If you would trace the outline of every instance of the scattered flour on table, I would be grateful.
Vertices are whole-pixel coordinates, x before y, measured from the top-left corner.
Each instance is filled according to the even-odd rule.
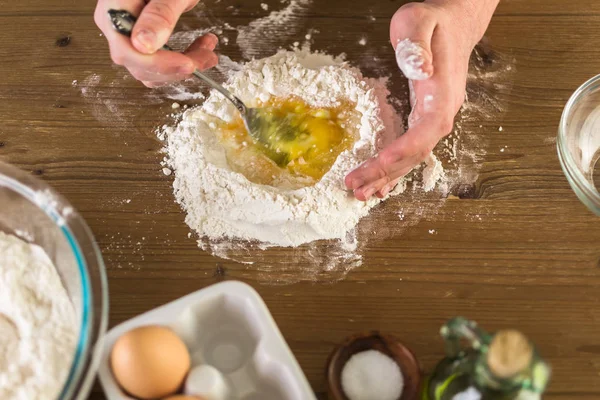
[[[215,130],[218,124],[232,122],[238,111],[218,93],[213,93],[203,105],[185,112],[181,122],[175,127],[164,127],[160,135],[166,142],[167,163],[175,173],[174,190],[177,201],[187,213],[186,222],[201,237],[217,240],[226,238],[260,242],[264,246],[280,246],[293,247],[323,239],[337,239],[349,246],[354,240],[347,235],[380,199],[374,198],[365,203],[357,200],[344,187],[344,178],[347,173],[375,154],[381,144],[398,137],[403,132],[397,116],[385,98],[390,94],[381,82],[364,78],[358,70],[349,66],[338,58],[305,50],[299,50],[292,52],[282,51],[271,57],[249,62],[241,72],[235,73],[227,86],[250,105],[258,99],[265,102],[272,98],[298,97],[314,107],[335,107],[347,99],[356,105],[356,109],[360,114],[359,137],[352,149],[342,152],[330,170],[314,186],[291,188],[284,184],[275,186],[261,185],[250,182],[245,176],[232,170],[225,156],[225,149],[218,141]],[[444,171],[434,166],[427,176],[426,190],[431,190]],[[401,193],[406,185],[403,180],[393,194]]]
[[[268,15],[264,17],[253,21],[247,26],[239,26],[238,30],[237,43],[244,56],[248,59],[259,57],[264,53],[264,49],[275,49],[279,47],[281,42],[287,39],[299,37],[301,25],[298,22],[305,14],[313,0],[291,0],[285,7],[279,10],[274,10]]]
[[[142,113],[149,105],[163,103],[162,99],[155,95],[141,96],[135,96],[135,101],[130,97],[128,93],[123,87],[123,83],[132,79],[128,73],[124,70],[117,70],[116,74],[118,78],[110,80],[98,74],[93,73],[81,80],[77,87],[86,104],[88,105],[88,109],[95,118],[104,126],[110,128],[111,133],[115,136],[120,136],[123,128],[131,130],[135,129],[135,122],[133,116],[142,109]],[[180,100],[174,96],[172,100]],[[169,88],[170,92],[177,89]],[[185,99],[191,95],[186,94]],[[82,112],[87,114],[87,110]]]
[[[423,50],[420,45],[408,39],[405,39],[398,42],[396,46],[396,59],[399,67],[403,72],[406,78],[414,80],[423,80],[429,78],[430,74],[424,72],[421,68],[424,62],[423,55]]]
[[[70,370],[77,339],[77,320],[74,308],[52,262],[42,248],[28,243],[14,236],[0,232],[0,398],[5,400],[18,399],[54,400],[59,394]]]

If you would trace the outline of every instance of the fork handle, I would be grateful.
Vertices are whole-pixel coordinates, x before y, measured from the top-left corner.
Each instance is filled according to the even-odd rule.
[[[118,10],[110,9],[108,12],[110,19],[116,31],[125,36],[130,37],[137,18],[129,12],[125,10]],[[245,118],[247,112],[247,108],[243,102],[224,87],[195,68],[193,75],[218,91],[231,102]],[[165,44],[161,50],[174,51],[172,48]]]

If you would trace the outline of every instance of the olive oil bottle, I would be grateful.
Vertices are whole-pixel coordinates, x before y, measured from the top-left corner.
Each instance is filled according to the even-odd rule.
[[[446,357],[438,364],[433,373],[427,380],[422,395],[422,400],[540,400],[549,380],[550,368],[539,356],[532,344],[522,333],[514,330],[504,330],[491,335],[480,329],[474,322],[461,318],[454,318],[441,328],[441,333],[446,345]],[[462,346],[463,341],[467,346]]]

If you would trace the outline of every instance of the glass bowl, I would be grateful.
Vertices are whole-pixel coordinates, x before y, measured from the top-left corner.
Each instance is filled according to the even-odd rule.
[[[76,311],[80,327],[78,340],[74,350],[73,359],[67,378],[57,399],[64,400],[87,398],[95,377],[99,364],[104,336],[107,328],[108,308],[107,282],[104,264],[98,247],[86,223],[64,198],[59,195],[45,183],[0,161],[0,230],[20,237],[43,248],[56,267]]]
[[[600,157],[600,75],[589,80],[576,90],[569,100],[564,109],[560,123],[557,141],[557,148],[560,161],[564,172],[571,186],[581,201],[593,212],[600,216],[600,163],[597,162]]]

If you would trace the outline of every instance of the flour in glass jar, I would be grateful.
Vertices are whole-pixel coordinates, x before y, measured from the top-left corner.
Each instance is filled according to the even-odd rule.
[[[76,313],[54,265],[43,249],[14,236],[0,232],[0,399],[7,400],[35,399],[40,400],[53,400],[58,397],[69,373],[77,341],[78,327]]]

